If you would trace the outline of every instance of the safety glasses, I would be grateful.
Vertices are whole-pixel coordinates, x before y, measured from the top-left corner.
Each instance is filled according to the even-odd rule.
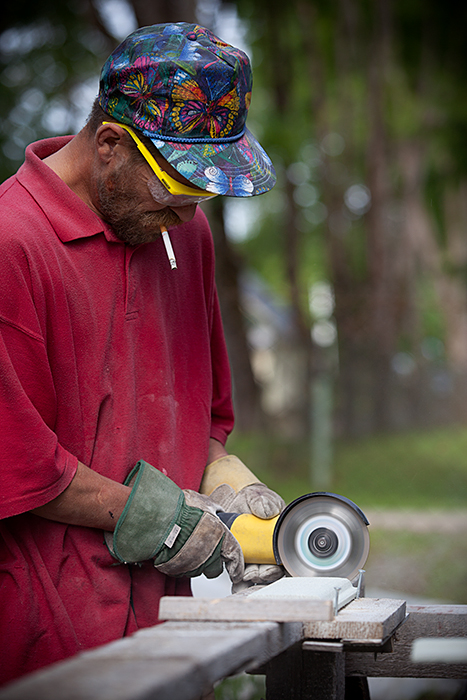
[[[119,122],[116,122],[118,126],[126,130],[130,135],[136,144],[140,152],[155,174],[156,178],[152,178],[148,182],[148,187],[154,199],[162,203],[171,204],[177,206],[183,206],[186,204],[196,204],[216,196],[215,194],[190,187],[179,182],[162,169],[146,146],[137,135],[130,127]],[[101,122],[108,125],[111,122]]]

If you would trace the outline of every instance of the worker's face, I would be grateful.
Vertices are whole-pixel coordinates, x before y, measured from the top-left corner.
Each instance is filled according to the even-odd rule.
[[[98,179],[96,186],[99,212],[102,217],[111,227],[118,238],[131,245],[136,245],[156,240],[160,235],[160,225],[171,227],[191,220],[195,214],[197,203],[184,203],[183,206],[169,205],[158,202],[152,195],[148,185],[153,175],[152,171],[138,152],[131,152],[127,159],[115,165],[111,171]]]

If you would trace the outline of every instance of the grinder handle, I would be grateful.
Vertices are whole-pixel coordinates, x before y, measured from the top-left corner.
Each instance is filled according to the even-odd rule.
[[[250,514],[239,514],[235,513],[217,512],[218,516],[230,530],[239,543],[243,552],[245,563],[264,564],[277,564],[273,548],[273,540],[274,530],[279,516],[266,520]]]

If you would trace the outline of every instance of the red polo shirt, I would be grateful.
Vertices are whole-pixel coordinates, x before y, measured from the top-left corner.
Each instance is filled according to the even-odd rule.
[[[205,217],[200,210],[193,221],[169,231],[179,268],[171,271],[162,240],[132,248],[119,241],[108,227],[40,160],[68,142],[68,137],[39,142],[27,148],[25,165],[0,188],[0,415],[1,419],[0,480],[0,678],[2,682],[90,647],[108,642],[156,621],[160,595],[189,592],[187,580],[165,578],[148,563],[130,567],[116,563],[105,549],[102,531],[47,521],[26,511],[51,501],[70,484],[79,461],[111,479],[122,482],[138,459],[144,459],[172,478],[182,488],[198,489],[206,461],[210,436],[224,443],[233,423],[229,371],[214,280],[213,242]]]

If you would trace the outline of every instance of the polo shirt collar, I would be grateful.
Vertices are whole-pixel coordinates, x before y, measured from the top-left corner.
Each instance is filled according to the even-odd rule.
[[[64,136],[41,140],[31,144],[26,148],[25,161],[18,171],[17,178],[20,183],[31,195],[47,217],[60,240],[65,243],[83,238],[87,238],[102,233],[109,242],[122,243],[115,235],[110,227],[94,212],[60,179],[53,170],[43,163],[43,159],[60,149],[74,137]]]

